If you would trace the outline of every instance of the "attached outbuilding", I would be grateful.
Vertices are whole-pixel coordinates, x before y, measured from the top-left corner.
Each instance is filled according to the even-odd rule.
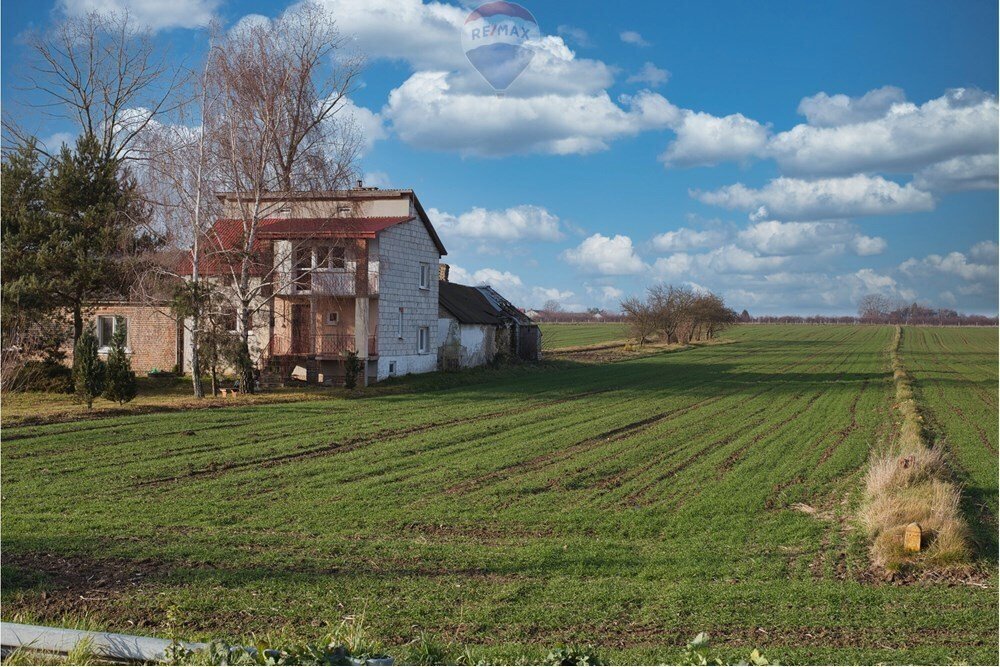
[[[541,336],[538,327],[522,312],[489,286],[473,287],[441,280],[439,284],[438,356],[439,368],[447,370],[480,366],[491,362],[498,357],[534,361],[540,360]]]

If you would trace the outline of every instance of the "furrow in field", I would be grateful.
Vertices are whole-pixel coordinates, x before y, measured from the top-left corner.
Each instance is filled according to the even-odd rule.
[[[705,446],[686,458],[678,464],[659,474],[643,486],[627,495],[623,500],[628,504],[638,506],[648,506],[662,499],[652,497],[654,490],[666,481],[675,477],[702,459],[736,441],[749,433],[763,426],[764,430],[751,438],[751,443],[759,441],[776,430],[768,423],[774,413],[783,409],[800,398],[796,396],[777,408],[768,404],[742,417],[743,421],[735,430]],[[782,427],[804,413],[820,396],[822,392],[817,392],[807,400],[807,404],[779,423],[778,428]],[[764,412],[764,417],[750,421],[748,420]]]
[[[184,474],[138,481],[133,486],[156,485],[205,476],[216,476],[229,472],[250,468],[267,467],[326,455],[343,453],[371,444],[453,425],[472,423],[536,410],[584,398],[608,391],[610,389],[601,389],[586,392],[563,398],[540,402],[516,408],[479,415],[417,425],[401,429],[387,430],[338,442],[328,443],[320,447],[286,453],[280,455],[224,464],[210,468],[196,469]]]

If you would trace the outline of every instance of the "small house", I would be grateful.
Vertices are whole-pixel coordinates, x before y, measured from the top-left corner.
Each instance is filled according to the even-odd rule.
[[[518,309],[490,286],[468,286],[447,281],[447,266],[443,264],[439,283],[438,358],[439,368],[447,370],[475,367],[489,363],[498,358],[504,358],[537,361],[541,356],[541,335],[538,326],[523,312]]]

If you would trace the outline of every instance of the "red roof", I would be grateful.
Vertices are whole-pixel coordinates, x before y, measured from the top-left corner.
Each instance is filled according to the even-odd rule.
[[[279,239],[304,238],[374,238],[377,233],[392,226],[413,220],[411,216],[391,217],[319,218],[269,218],[260,221],[253,253],[262,258],[265,247],[261,242]],[[218,275],[229,272],[226,253],[241,246],[244,232],[242,219],[221,218],[216,221],[210,233],[200,271],[203,275]],[[426,224],[429,233],[442,255],[446,252],[432,226]],[[185,257],[178,269],[180,273],[190,273],[190,257]],[[253,273],[259,275],[265,268],[261,266]]]

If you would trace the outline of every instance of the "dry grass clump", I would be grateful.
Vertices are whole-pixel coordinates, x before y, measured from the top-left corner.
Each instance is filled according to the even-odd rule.
[[[857,518],[873,540],[872,557],[875,564],[891,572],[896,572],[910,565],[948,566],[966,562],[972,555],[968,528],[961,517],[960,506],[961,496],[959,488],[950,481],[944,452],[939,446],[927,447],[922,417],[913,395],[911,384],[898,353],[902,332],[897,326],[890,354],[896,388],[897,408],[902,420],[899,435],[891,451],[873,458],[865,479],[865,501]],[[906,552],[903,547],[903,538],[906,527],[912,523],[920,524],[923,545],[919,554]]]
[[[908,488],[923,482],[942,477],[946,474],[944,454],[938,446],[914,451],[905,455],[883,455],[873,460],[866,475],[866,492],[868,497],[874,498],[885,494],[890,491]]]

